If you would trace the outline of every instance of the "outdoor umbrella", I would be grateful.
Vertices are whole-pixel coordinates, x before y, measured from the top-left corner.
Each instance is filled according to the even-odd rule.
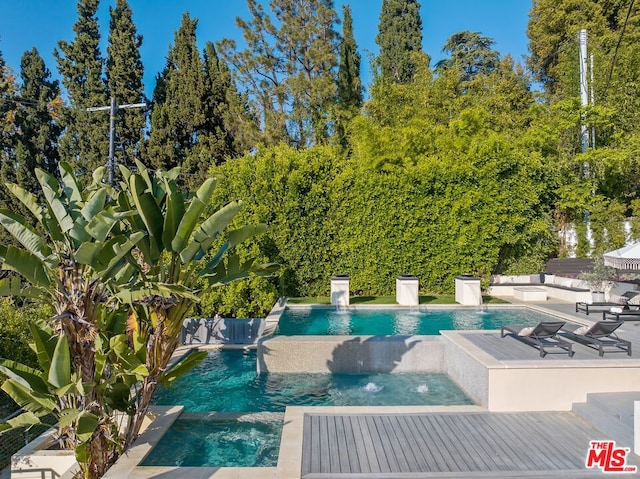
[[[640,270],[640,242],[636,242],[619,249],[605,253],[603,256],[605,265],[624,270]]]

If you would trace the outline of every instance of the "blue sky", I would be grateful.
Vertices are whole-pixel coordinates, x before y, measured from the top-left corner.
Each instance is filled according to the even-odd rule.
[[[423,26],[423,48],[432,58],[432,65],[444,56],[439,52],[449,36],[461,30],[478,31],[496,41],[495,47],[502,55],[509,53],[517,60],[524,62],[523,56],[527,54],[526,28],[532,0],[421,0],[421,11]],[[201,49],[208,40],[215,42],[225,37],[241,40],[241,32],[235,25],[235,17],[249,18],[245,0],[129,0],[138,32],[143,35],[142,58],[145,69],[145,86],[148,96],[152,93],[156,74],[163,68],[168,47],[172,43],[175,30],[179,27],[183,12],[187,11],[199,20],[197,36]],[[76,0],[0,0],[0,48],[7,63],[18,73],[22,54],[35,46],[43,57],[54,77],[58,78],[53,52],[58,40],[74,40],[73,25],[77,19]],[[378,50],[375,39],[382,0],[333,0],[340,16],[343,4],[350,3],[354,20],[354,32],[363,60],[361,70],[364,83],[368,84],[370,77],[367,51],[377,55]],[[115,6],[115,0],[101,0],[98,13],[105,55],[109,20],[109,6]]]

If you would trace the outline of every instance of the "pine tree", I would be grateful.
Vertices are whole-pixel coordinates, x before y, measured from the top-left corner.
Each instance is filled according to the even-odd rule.
[[[68,106],[62,111],[62,122],[65,129],[59,145],[60,159],[70,163],[79,175],[84,175],[89,180],[93,171],[98,167],[105,164],[108,154],[108,112],[87,112],[86,108],[108,105],[108,97],[102,74],[103,62],[99,48],[100,36],[96,14],[99,0],[79,0],[77,6],[79,17],[73,28],[76,35],[72,42],[60,41],[54,53],[58,64],[58,69],[68,96]]]
[[[449,54],[449,58],[444,59],[436,64],[436,69],[458,69],[461,73],[461,81],[470,81],[478,74],[488,74],[495,70],[499,63],[499,53],[491,48],[496,42],[491,38],[483,36],[478,32],[462,31],[456,33],[449,37],[442,49],[442,52]]]
[[[420,3],[416,0],[383,0],[379,21],[378,34],[375,41],[380,47],[380,53],[377,60],[383,78],[387,78],[398,84],[408,83],[413,77],[417,66],[415,54],[422,52],[422,21],[420,15]]]
[[[357,50],[357,45],[353,33],[351,10],[349,5],[343,5],[343,29],[339,52],[338,83],[338,103],[336,111],[336,125],[337,141],[345,147],[347,142],[346,133],[347,126],[351,119],[358,113],[363,101],[362,85],[360,78],[360,65],[361,57]]]
[[[165,170],[182,165],[196,143],[206,121],[206,109],[203,102],[205,87],[205,80],[202,61],[196,45],[196,37],[197,19],[191,19],[188,13],[184,13],[180,27],[175,33],[174,44],[170,47],[165,67],[157,79],[153,97],[150,134],[145,154],[152,165]],[[188,170],[182,173],[188,175]]]
[[[252,17],[251,21],[237,20],[248,46],[246,50],[238,52],[233,41],[225,40],[223,51],[228,61],[236,67],[236,72],[247,87],[255,110],[260,119],[266,143],[275,143],[285,140],[294,145],[301,147],[324,142],[328,137],[330,122],[329,114],[336,100],[337,33],[333,27],[338,21],[332,0],[274,0],[269,4],[275,20],[271,18],[255,0],[246,0]]]
[[[44,61],[37,50],[33,49],[24,53],[21,62],[21,78],[20,97],[24,100],[16,115],[16,124],[20,134],[16,136],[15,148],[16,182],[26,189],[33,192],[39,188],[34,171],[36,167],[53,174],[57,174],[58,158],[57,144],[61,130],[57,117],[58,111],[62,103],[59,84],[57,80],[51,80],[51,73],[46,67]]]
[[[116,99],[117,105],[141,103],[145,101],[143,82],[143,75],[144,71],[139,50],[142,44],[142,38],[138,33],[132,19],[132,11],[127,0],[117,0],[115,9],[110,7],[110,27],[108,53],[106,64],[106,73],[107,83],[110,95]],[[115,145],[119,150],[118,161],[130,167],[134,166],[134,158],[138,158],[138,150],[144,136],[143,132],[146,124],[144,112],[138,109],[119,109],[116,126],[117,138]]]
[[[0,168],[0,202],[3,207],[11,207],[13,195],[6,190],[4,186],[7,182],[16,182],[14,165],[15,161],[16,113],[18,104],[16,97],[18,89],[15,75],[9,66],[5,62],[2,52],[0,50]],[[4,240],[10,236],[0,232],[0,239]]]

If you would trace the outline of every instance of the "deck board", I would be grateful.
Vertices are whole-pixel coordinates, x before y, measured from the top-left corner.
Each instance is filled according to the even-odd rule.
[[[578,477],[585,475],[584,462],[590,440],[597,439],[601,432],[570,413],[564,412],[500,413],[483,412],[461,413],[439,412],[435,413],[372,414],[324,414],[308,413],[304,415],[302,477],[308,479],[328,477],[411,477],[417,474],[459,474],[484,475],[493,473],[504,476],[547,472]]]

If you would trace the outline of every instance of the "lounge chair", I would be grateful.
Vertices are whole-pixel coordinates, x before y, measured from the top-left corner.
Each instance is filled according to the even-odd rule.
[[[573,355],[571,343],[561,338],[557,334],[566,323],[561,320],[556,322],[541,322],[534,327],[530,327],[518,325],[506,325],[501,328],[501,337],[505,337],[506,332],[512,333],[514,337],[539,349],[540,357],[544,357],[547,354],[546,347],[558,347],[567,351],[570,357]]]
[[[626,351],[628,356],[632,356],[632,351],[631,342],[618,337],[615,332],[625,321],[598,321],[590,326],[566,325],[562,328],[562,332],[571,339],[586,345],[590,347],[594,346],[598,348],[600,358],[604,355],[605,347],[612,347],[616,350]]]
[[[589,315],[591,309],[602,309],[609,310],[613,307],[618,307],[623,308],[623,310],[640,310],[637,304],[631,304],[630,302],[634,297],[638,296],[640,292],[636,291],[628,291],[620,295],[620,301],[616,302],[612,301],[602,302],[594,302],[590,303],[584,302],[576,302],[575,312],[584,311],[586,315]]]
[[[640,310],[634,309],[625,309],[622,307],[614,307],[607,311],[603,311],[602,320],[608,320],[613,319],[614,321],[635,320],[640,319]]]

